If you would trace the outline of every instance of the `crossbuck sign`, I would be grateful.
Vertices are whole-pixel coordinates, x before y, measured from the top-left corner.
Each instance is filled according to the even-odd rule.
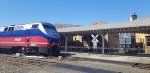
[[[98,42],[97,37],[99,36],[98,33],[95,37],[92,33],[91,37],[92,35],[93,39],[91,42],[93,42],[93,48],[96,49],[97,48],[97,44],[99,41]]]

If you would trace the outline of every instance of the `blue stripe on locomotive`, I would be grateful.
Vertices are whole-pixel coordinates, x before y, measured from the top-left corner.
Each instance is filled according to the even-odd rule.
[[[0,37],[21,37],[34,36],[41,36],[49,40],[50,39],[53,41],[51,42],[58,43],[59,43],[59,38],[51,37],[48,36],[38,29],[30,29],[26,30],[20,30],[12,31],[0,32]],[[53,35],[52,33],[51,35]]]

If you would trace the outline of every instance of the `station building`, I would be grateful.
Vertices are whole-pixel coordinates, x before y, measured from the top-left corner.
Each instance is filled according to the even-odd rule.
[[[141,33],[135,32],[120,32],[106,33],[104,37],[105,37],[104,41],[106,42],[104,44],[105,48],[111,49],[111,48],[115,49],[113,48],[117,49],[124,48],[138,50],[142,50],[144,54],[145,53],[148,53],[146,54],[150,53],[150,31],[146,32],[148,33],[143,33],[142,31],[138,31]],[[91,36],[92,34],[96,36],[98,32],[96,30],[96,34],[95,32],[93,33],[81,33],[83,34],[79,33],[80,34],[72,33],[74,34],[70,33],[72,34],[67,33],[67,35],[68,35],[70,36],[66,39],[68,40],[67,44],[68,48],[71,47],[87,47],[85,48],[89,49],[93,47],[93,43],[91,42],[93,38]],[[137,16],[135,13],[130,16],[130,21],[128,22],[133,22],[137,23],[134,21],[140,21],[138,20],[137,20]],[[100,34],[97,38],[99,42],[98,41],[98,45],[97,43],[98,48],[103,46],[102,42],[103,40],[101,35]],[[62,34],[61,39],[61,46],[66,46],[64,42],[66,41],[64,40],[66,40],[64,36]],[[150,18],[145,18],[145,19],[141,19],[139,20],[143,20],[147,19],[150,20]],[[125,24],[124,25],[126,28]],[[106,25],[105,23],[104,25]]]

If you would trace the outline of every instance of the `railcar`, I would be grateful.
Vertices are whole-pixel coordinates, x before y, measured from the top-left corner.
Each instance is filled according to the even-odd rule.
[[[4,49],[9,48],[11,52],[11,53],[20,52],[26,53],[29,52],[40,53],[50,55],[59,55],[60,53],[60,51],[58,47],[59,47],[60,43],[60,36],[56,29],[52,24],[45,22],[41,22],[37,23],[23,24],[16,25],[12,25],[3,27],[0,27],[0,49]]]

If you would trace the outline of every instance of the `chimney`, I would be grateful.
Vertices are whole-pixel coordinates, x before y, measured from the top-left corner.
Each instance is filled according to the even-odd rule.
[[[137,16],[135,12],[130,16],[130,21],[133,21],[137,19]]]

